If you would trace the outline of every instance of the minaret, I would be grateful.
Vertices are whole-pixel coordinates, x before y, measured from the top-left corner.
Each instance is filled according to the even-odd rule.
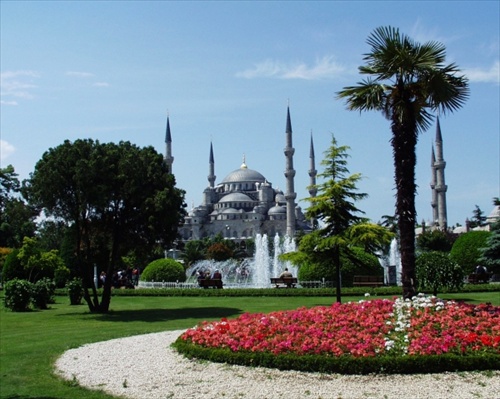
[[[286,189],[285,198],[287,203],[286,222],[286,234],[290,237],[294,237],[295,233],[296,218],[295,215],[295,202],[296,194],[294,190],[294,179],[296,171],[293,168],[293,156],[295,150],[292,145],[292,130],[290,116],[289,105],[287,108],[286,135],[286,145],[284,152],[286,159],[286,167],[285,171],[286,183]]]
[[[310,177],[310,185],[308,189],[309,193],[311,197],[316,197],[317,192],[316,183],[317,170],[315,168],[315,157],[313,139],[312,131],[311,130],[310,149],[310,168],[308,172],[308,173]]]
[[[437,197],[437,192],[435,188],[437,179],[436,174],[436,168],[435,166],[436,160],[434,148],[434,145],[432,145],[431,160],[431,181],[430,185],[431,189],[431,196],[432,218],[432,222],[431,226],[438,225],[438,218]]]
[[[215,165],[214,159],[212,141],[210,144],[209,167],[209,173],[208,177],[209,185],[210,188],[214,188],[214,183],[216,179],[215,173],[215,169],[214,165]]]
[[[437,218],[440,229],[444,231],[447,229],[447,213],[446,196],[447,186],[445,183],[445,169],[446,163],[443,156],[443,143],[439,120],[437,117],[436,139],[435,143],[436,147],[436,158],[434,165],[436,176],[436,183],[435,188],[437,199]]]
[[[315,159],[313,139],[312,131],[311,130],[310,151],[310,168],[308,172],[308,173],[310,177],[310,184],[308,188],[309,193],[312,198],[316,197],[317,192],[316,181],[317,171],[315,168]],[[315,228],[317,224],[317,219],[313,219],[311,222],[314,227]]]
[[[167,115],[166,136],[165,140],[166,146],[166,151],[164,159],[164,161],[167,167],[169,173],[172,174],[172,165],[174,161],[174,157],[172,155],[172,141],[170,127],[169,120],[169,116]]]

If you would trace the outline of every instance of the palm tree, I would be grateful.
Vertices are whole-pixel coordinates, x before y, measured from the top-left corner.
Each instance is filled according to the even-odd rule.
[[[418,134],[428,129],[433,119],[431,112],[436,111],[444,113],[457,110],[463,105],[469,94],[468,81],[466,77],[458,75],[459,70],[455,64],[445,65],[445,48],[443,44],[434,41],[422,44],[415,42],[396,28],[390,27],[379,27],[369,37],[367,42],[371,47],[371,51],[363,57],[367,64],[359,67],[360,73],[370,76],[355,86],[346,87],[338,93],[338,97],[346,100],[348,109],[363,111],[373,110],[381,111],[386,118],[391,121],[393,155],[395,170],[396,200],[396,216],[398,220],[402,268],[403,297],[408,298],[416,294],[415,253],[415,234],[416,216],[415,203],[416,185],[415,181],[416,147]]]

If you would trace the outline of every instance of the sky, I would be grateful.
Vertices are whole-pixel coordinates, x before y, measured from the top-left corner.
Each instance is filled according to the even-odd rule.
[[[13,165],[21,180],[27,179],[44,153],[68,140],[92,138],[102,143],[128,141],[141,147],[150,146],[165,155],[165,128],[168,114],[172,137],[173,170],[178,187],[185,190],[188,209],[201,204],[203,191],[208,185],[210,142],[214,149],[216,184],[243,163],[264,175],[274,188],[286,189],[284,149],[287,105],[290,109],[293,134],[295,185],[298,205],[307,209],[310,140],[313,136],[317,171],[334,136],[338,144],[348,146],[348,172],[363,175],[357,190],[369,196],[355,204],[374,222],[394,213],[395,192],[390,123],[380,113],[349,111],[337,92],[362,80],[357,68],[364,64],[363,56],[370,51],[366,38],[379,26],[394,26],[417,42],[438,41],[446,46],[446,63],[456,63],[470,82],[470,97],[462,109],[439,117],[443,139],[449,225],[464,224],[466,218],[471,218],[476,205],[487,215],[493,210],[492,199],[500,196],[500,1],[491,1],[183,1],[0,1],[0,59],[1,81],[0,136],[0,168]],[[416,173],[418,221],[431,222],[431,157],[436,123],[418,137]]]

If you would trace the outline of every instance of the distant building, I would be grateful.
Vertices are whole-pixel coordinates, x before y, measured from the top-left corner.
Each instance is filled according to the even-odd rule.
[[[249,168],[244,157],[241,166],[227,175],[216,185],[214,149],[210,142],[208,169],[208,186],[203,192],[203,199],[202,204],[190,210],[179,232],[182,241],[194,240],[221,235],[226,239],[239,240],[253,238],[258,234],[266,234],[272,238],[276,235],[293,237],[298,230],[311,231],[311,224],[306,221],[301,209],[295,204],[296,195],[294,187],[295,171],[293,167],[293,158],[295,150],[292,143],[292,128],[289,108],[287,108],[286,127],[285,135],[286,143],[284,151],[285,163],[286,191],[284,192],[276,188],[259,172]],[[167,117],[166,148],[165,161],[171,172],[173,160],[171,147],[172,143],[169,120]],[[316,176],[313,142],[311,136],[310,159],[310,184],[315,184]],[[309,193],[315,196],[314,190]]]
[[[433,219],[429,222],[422,221],[422,226],[416,229],[417,236],[427,230],[433,230],[438,229],[443,231],[448,230],[447,209],[446,193],[448,188],[445,182],[445,170],[446,164],[443,153],[443,142],[440,125],[439,118],[437,118],[435,145],[432,146],[431,157],[431,203]],[[495,206],[487,218],[486,223],[482,226],[477,227],[473,229],[470,228],[468,219],[465,220],[465,225],[453,229],[452,232],[456,234],[462,234],[471,230],[484,230],[489,231],[491,225],[500,219],[500,206]]]

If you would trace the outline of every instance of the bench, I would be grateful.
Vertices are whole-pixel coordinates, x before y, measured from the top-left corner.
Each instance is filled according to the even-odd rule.
[[[383,276],[360,275],[355,275],[353,278],[353,286],[379,287],[384,285],[384,281]]]
[[[223,283],[221,279],[200,279],[199,281],[198,279],[199,286],[206,289],[211,288],[223,289]]]
[[[298,279],[295,277],[285,277],[279,278],[271,278],[271,284],[275,285],[276,288],[281,288],[279,287],[284,286],[287,288],[295,288],[296,284],[298,283]]]
[[[481,274],[471,273],[473,274],[469,274],[467,279],[470,284],[488,283],[490,278],[490,274],[486,273]]]

